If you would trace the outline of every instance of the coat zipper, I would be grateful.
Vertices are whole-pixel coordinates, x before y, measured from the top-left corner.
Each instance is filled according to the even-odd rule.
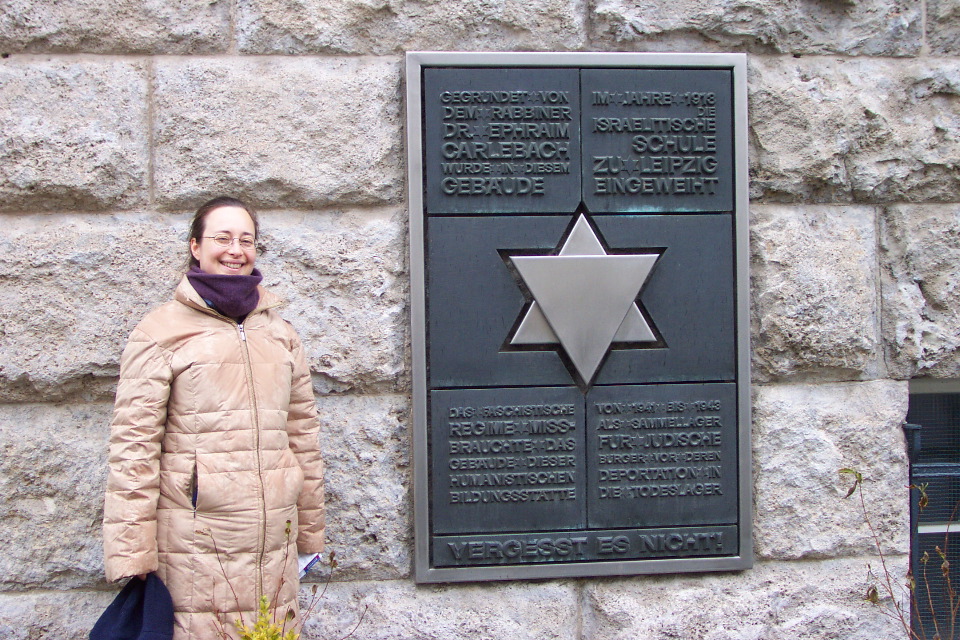
[[[263,593],[263,561],[265,553],[267,518],[264,495],[264,485],[262,469],[259,415],[254,386],[252,367],[250,361],[249,349],[243,324],[236,323],[241,343],[247,381],[253,418],[258,484],[259,482],[258,501],[261,513],[261,525],[258,530],[258,546],[256,592],[258,602]]]
[[[263,595],[263,561],[265,553],[267,520],[264,492],[264,486],[260,445],[260,433],[259,416],[253,382],[253,376],[245,330],[242,323],[238,323],[232,319],[208,307],[198,305],[198,310],[233,324],[237,327],[242,348],[241,353],[244,360],[245,372],[249,391],[250,403],[253,415],[255,440],[258,484],[259,483],[258,501],[261,513],[261,525],[258,530],[258,543],[259,549],[257,561],[256,590],[257,600]]]

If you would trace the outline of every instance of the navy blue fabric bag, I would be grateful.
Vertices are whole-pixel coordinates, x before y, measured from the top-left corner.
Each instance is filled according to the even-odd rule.
[[[174,621],[172,599],[165,585],[155,573],[150,573],[144,581],[136,577],[132,578],[103,613],[93,628],[89,636],[90,640],[172,640]]]

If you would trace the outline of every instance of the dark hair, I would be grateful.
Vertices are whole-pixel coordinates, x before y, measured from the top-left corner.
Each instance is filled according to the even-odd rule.
[[[194,239],[199,244],[205,231],[206,218],[212,211],[221,207],[237,207],[247,211],[254,225],[254,236],[259,238],[259,226],[257,214],[254,209],[241,200],[227,196],[221,196],[207,201],[198,208],[191,222],[189,240]],[[199,264],[188,245],[188,269]]]

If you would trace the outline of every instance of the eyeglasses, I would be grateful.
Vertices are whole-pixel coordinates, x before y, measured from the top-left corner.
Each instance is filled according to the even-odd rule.
[[[234,238],[227,234],[219,234],[212,236],[204,236],[202,237],[212,239],[219,247],[226,248],[232,246],[233,242],[237,241],[241,249],[246,250],[251,250],[255,249],[256,243],[255,239],[250,236],[243,236],[239,238]]]

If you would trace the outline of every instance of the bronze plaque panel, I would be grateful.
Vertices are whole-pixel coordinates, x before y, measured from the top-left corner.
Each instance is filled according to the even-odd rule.
[[[540,530],[581,529],[586,525],[584,421],[582,396],[576,388],[531,388],[518,389],[465,389],[434,391],[431,395],[431,449],[433,453],[433,529],[438,534]]]
[[[583,154],[587,161],[583,163],[584,201],[591,212],[660,212],[664,213],[733,211],[734,199],[733,125],[731,72],[727,70],[687,69],[682,71],[662,69],[586,69],[582,71],[581,96],[583,103]]]
[[[483,69],[431,68],[424,70],[426,209],[429,214],[482,213],[540,213],[572,210],[580,201],[580,112],[579,75],[577,69]]]

